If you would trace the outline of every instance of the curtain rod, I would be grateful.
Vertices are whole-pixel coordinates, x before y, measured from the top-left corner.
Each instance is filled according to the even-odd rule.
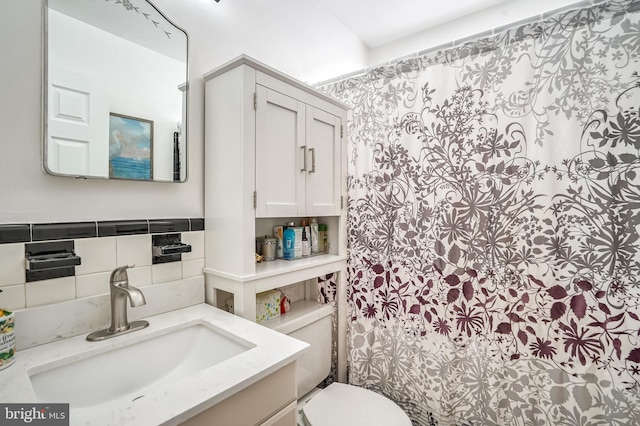
[[[375,65],[366,67],[358,70],[316,83],[313,87],[319,87],[366,74],[370,70],[390,65],[407,59],[416,58],[435,52],[459,46],[471,41],[499,34],[505,31],[535,22],[541,21],[557,14],[581,8],[593,6],[607,2],[609,0],[581,0],[563,7],[539,14],[501,26],[452,41],[431,47]]]

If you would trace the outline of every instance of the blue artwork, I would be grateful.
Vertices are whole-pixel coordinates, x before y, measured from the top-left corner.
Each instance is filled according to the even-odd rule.
[[[109,147],[109,178],[121,179],[151,180],[153,178],[152,165],[153,121],[152,121],[111,113],[110,118]]]

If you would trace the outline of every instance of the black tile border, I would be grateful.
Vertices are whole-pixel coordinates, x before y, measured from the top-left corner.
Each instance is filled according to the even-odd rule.
[[[31,224],[7,224],[5,225],[0,225],[0,244],[7,243],[31,242]]]
[[[147,220],[132,220],[128,221],[101,221],[97,222],[98,230],[98,237],[119,236],[130,235],[145,234],[149,234],[149,224]]]
[[[150,233],[156,233],[179,232],[186,232],[190,231],[190,223],[189,219],[161,219],[157,220],[149,220],[149,227]]]
[[[17,243],[24,243],[56,240],[133,235],[173,232],[204,231],[205,227],[204,218],[177,218],[173,219],[140,219],[126,220],[79,222],[49,223],[15,224],[0,224],[0,244]]]
[[[204,231],[205,227],[204,219],[202,218],[191,218],[190,221],[191,231]]]
[[[73,239],[97,237],[97,231],[96,222],[70,222],[66,223],[56,223],[32,224],[32,241],[43,241],[69,239]]]

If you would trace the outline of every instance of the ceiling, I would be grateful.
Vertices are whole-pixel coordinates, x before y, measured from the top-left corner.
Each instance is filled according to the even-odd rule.
[[[390,42],[461,17],[511,0],[395,0],[391,1],[385,0],[312,0],[318,5],[341,22],[344,26],[358,37],[371,48]]]

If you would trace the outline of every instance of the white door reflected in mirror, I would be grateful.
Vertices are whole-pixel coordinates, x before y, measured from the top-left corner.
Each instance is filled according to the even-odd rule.
[[[131,0],[127,2],[72,0],[47,0],[47,61],[46,80],[44,168],[51,174],[78,177],[165,181],[186,181],[187,121],[186,107],[188,82],[187,57],[188,42],[186,33],[167,20],[149,1]]]

